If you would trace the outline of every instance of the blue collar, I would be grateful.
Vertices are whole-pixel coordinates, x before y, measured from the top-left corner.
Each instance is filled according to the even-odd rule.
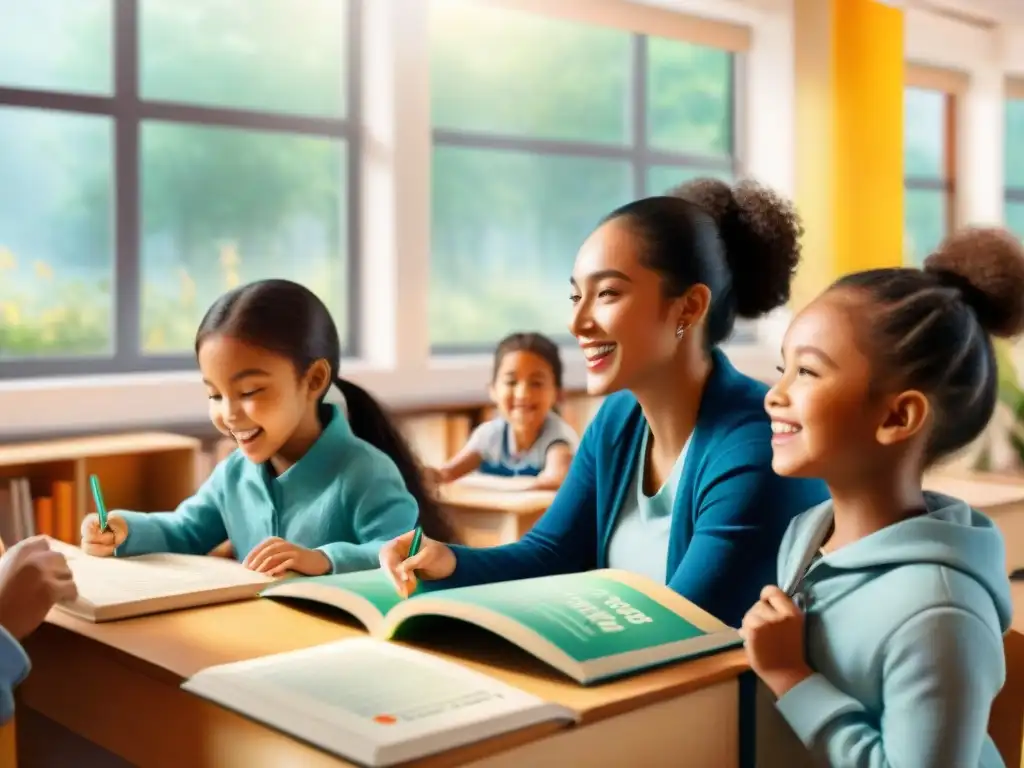
[[[325,403],[320,406],[320,417],[324,427],[318,438],[303,456],[283,473],[275,478],[269,466],[263,464],[260,468],[268,487],[276,483],[283,490],[289,488],[317,487],[324,476],[333,477],[341,470],[342,447],[355,438],[348,422],[338,405]]]

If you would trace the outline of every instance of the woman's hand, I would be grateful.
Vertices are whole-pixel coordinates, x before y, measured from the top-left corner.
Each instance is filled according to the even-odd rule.
[[[322,551],[315,549],[308,549],[278,537],[269,537],[254,547],[242,562],[243,566],[255,571],[272,576],[279,576],[290,570],[308,576],[324,575],[332,571],[332,563]]]
[[[81,548],[87,554],[102,557],[112,556],[117,548],[124,542],[128,534],[128,522],[118,512],[114,511],[107,514],[107,531],[101,531],[98,515],[94,513],[86,516],[83,520],[81,528]]]
[[[743,639],[750,666],[777,697],[781,697],[797,684],[813,674],[805,658],[804,614],[782,590],[775,586],[767,586],[762,591],[760,600],[745,614],[739,634]]]
[[[410,558],[409,551],[415,533],[411,531],[394,539],[383,546],[379,556],[382,569],[391,577],[397,591],[404,597],[409,597],[415,589],[418,577],[427,580],[445,579],[455,571],[456,559],[453,551],[446,545],[422,535],[418,552]]]

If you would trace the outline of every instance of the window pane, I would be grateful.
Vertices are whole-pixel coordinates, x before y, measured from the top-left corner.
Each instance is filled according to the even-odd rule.
[[[944,190],[917,189],[907,189],[905,193],[905,239],[904,243],[905,263],[920,266],[926,257],[932,253],[948,233],[947,194]]]
[[[571,310],[568,281],[577,251],[603,215],[632,198],[631,166],[625,162],[438,146],[433,155],[432,203],[433,207],[430,302],[430,338],[434,346],[490,345],[509,332],[528,329],[565,337]]]
[[[909,88],[904,93],[904,172],[906,177],[945,178],[946,130],[946,93]]]
[[[649,143],[658,149],[704,155],[729,156],[732,151],[732,57],[730,52],[667,39],[648,38],[647,122]]]
[[[230,129],[150,122],[143,127],[141,164],[143,241],[142,246],[142,343],[146,353],[176,353],[191,350],[196,329],[206,308],[222,293],[244,282],[271,277],[291,279],[309,286],[327,303],[345,340],[348,263],[346,243],[346,147],[334,140]]]
[[[731,171],[715,169],[697,168],[682,166],[654,166],[647,169],[645,195],[661,195],[666,193],[671,189],[679,185],[697,178],[706,177],[717,178],[731,183],[734,179]]]
[[[1005,167],[1006,171],[1005,183],[1007,187],[1016,188],[1024,188],[1024,100],[1010,100],[1006,106]]]
[[[344,115],[346,108],[346,53],[347,3],[340,0],[204,0],[190,3],[179,0],[140,0],[140,80],[143,98],[212,106],[332,116]]]
[[[112,125],[108,118],[0,107],[0,235],[0,359],[110,354],[112,347],[113,186]]]
[[[1005,213],[1006,226],[1024,240],[1024,201],[1015,200],[1006,202]]]
[[[628,106],[631,39],[627,32],[587,26],[459,0],[437,0],[431,3],[431,95],[434,127],[547,139],[576,140],[623,144],[630,140]]]
[[[32,89],[109,94],[112,90],[112,25],[110,0],[0,0],[0,85]]]

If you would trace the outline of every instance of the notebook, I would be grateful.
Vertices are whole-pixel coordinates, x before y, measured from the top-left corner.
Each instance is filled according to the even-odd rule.
[[[103,622],[180,609],[253,598],[276,579],[250,570],[235,561],[219,557],[161,553],[127,557],[93,557],[76,547],[50,538],[50,549],[62,552],[67,559],[78,589],[78,596],[74,601],[57,604],[59,610],[93,622]]]
[[[669,662],[695,657],[741,644],[737,632],[666,587],[638,575],[609,569],[435,591],[423,591],[403,601],[384,572],[380,569],[349,574],[297,578],[272,585],[260,593],[266,598],[306,600],[332,606],[354,617],[377,639],[398,637],[411,619],[428,616],[451,618],[477,625],[511,642],[581,684],[589,684]]]
[[[576,720],[573,712],[458,664],[413,649],[368,638],[354,638],[313,647],[204,669],[183,683],[183,689],[348,760],[369,766],[391,766],[543,722]]]

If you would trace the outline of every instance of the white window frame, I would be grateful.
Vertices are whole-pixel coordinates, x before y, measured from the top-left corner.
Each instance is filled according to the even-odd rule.
[[[476,402],[484,398],[493,363],[489,354],[431,355],[428,323],[429,281],[431,124],[430,120],[428,14],[427,0],[370,0],[362,6],[361,122],[355,142],[360,154],[359,264],[356,272],[360,295],[355,344],[362,356],[342,361],[342,375],[368,389],[391,407]],[[683,33],[694,28],[717,29],[715,21],[743,29],[750,47],[737,58],[737,79],[743,86],[738,106],[737,153],[745,173],[791,196],[794,190],[793,147],[794,102],[792,21],[788,10],[732,0],[668,0],[633,4],[630,18],[661,25],[673,19]],[[195,370],[30,378],[0,381],[0,438],[203,424],[207,417],[207,399],[198,374]],[[783,310],[756,325],[753,341],[725,345],[726,352],[741,370],[765,380],[773,379],[779,341],[789,313]],[[578,347],[563,349],[566,387],[582,390],[586,372]],[[590,0],[589,6],[609,8],[610,2]]]

